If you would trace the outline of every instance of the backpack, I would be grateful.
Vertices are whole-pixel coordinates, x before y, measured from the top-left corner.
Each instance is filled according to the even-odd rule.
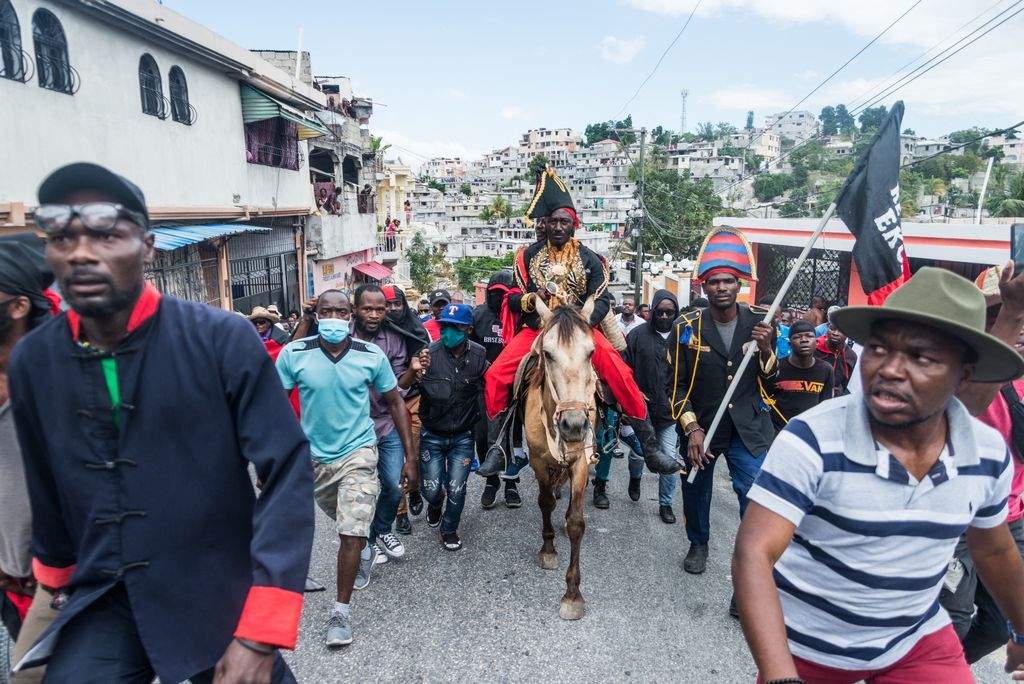
[[[1000,391],[1007,403],[1011,420],[1011,441],[1018,458],[1024,458],[1024,403],[1011,382],[1003,385]]]

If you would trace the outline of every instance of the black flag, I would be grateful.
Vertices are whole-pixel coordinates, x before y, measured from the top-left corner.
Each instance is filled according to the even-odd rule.
[[[893,107],[881,125],[870,145],[862,154],[836,199],[836,213],[855,237],[855,243],[852,252],[869,305],[881,305],[888,295],[910,277],[909,263],[905,252],[900,214],[900,192],[899,179],[901,144],[900,134],[904,108],[903,102],[899,101]]]

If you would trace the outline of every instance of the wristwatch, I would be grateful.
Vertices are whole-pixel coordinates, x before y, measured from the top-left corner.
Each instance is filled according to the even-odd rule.
[[[1011,621],[1007,619],[1007,630],[1010,636],[1010,639],[1014,644],[1024,646],[1024,636],[1016,631]]]

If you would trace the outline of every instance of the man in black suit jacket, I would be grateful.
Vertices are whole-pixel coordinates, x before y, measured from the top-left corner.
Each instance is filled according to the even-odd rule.
[[[764,399],[771,380],[778,371],[773,328],[760,322],[763,317],[746,305],[736,303],[741,278],[750,275],[731,268],[713,268],[704,273],[698,271],[709,306],[682,314],[675,324],[670,347],[670,390],[674,417],[683,428],[691,467],[700,469],[694,481],[683,483],[683,503],[690,546],[683,568],[694,575],[705,571],[710,533],[710,510],[714,465],[718,456],[725,456],[742,515],[746,505],[746,496],[775,433]],[[743,357],[748,344],[757,344],[759,355],[744,372],[711,443],[705,443],[705,435]]]

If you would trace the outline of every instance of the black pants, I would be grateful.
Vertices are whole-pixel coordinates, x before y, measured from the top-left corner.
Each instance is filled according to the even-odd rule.
[[[151,684],[156,675],[144,650],[124,586],[119,583],[69,622],[61,631],[53,655],[48,664],[44,679],[45,684]],[[296,680],[279,654],[277,654],[271,681],[277,684],[293,684]],[[212,682],[214,671],[211,669],[189,677],[192,684],[205,684]]]

